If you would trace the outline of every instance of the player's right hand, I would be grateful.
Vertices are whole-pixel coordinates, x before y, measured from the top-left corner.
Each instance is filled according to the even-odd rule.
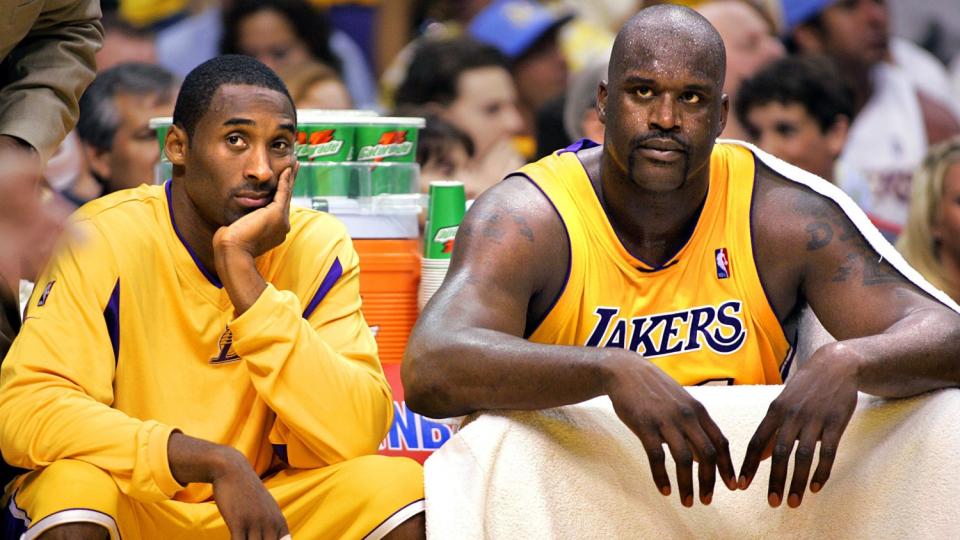
[[[277,540],[289,534],[287,523],[276,501],[265,487],[253,469],[242,455],[237,452],[238,459],[230,459],[229,464],[215,475],[212,482],[215,501],[230,532],[232,540]]]
[[[668,496],[671,492],[670,481],[666,471],[663,444],[666,443],[675,462],[679,494],[682,505],[689,507],[693,505],[693,463],[698,462],[699,499],[705,505],[711,503],[717,470],[728,489],[738,489],[727,441],[704,407],[670,377],[656,366],[635,353],[629,353],[613,361],[605,385],[606,391],[618,416],[638,437],[646,450],[655,484],[663,495]]]

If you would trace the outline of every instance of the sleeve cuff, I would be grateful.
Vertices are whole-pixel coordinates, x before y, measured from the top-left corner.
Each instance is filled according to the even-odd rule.
[[[168,444],[171,434],[178,429],[172,426],[160,425],[150,433],[148,445],[148,457],[153,479],[160,491],[169,498],[173,497],[176,493],[186,487],[178,483],[171,472],[168,457]]]

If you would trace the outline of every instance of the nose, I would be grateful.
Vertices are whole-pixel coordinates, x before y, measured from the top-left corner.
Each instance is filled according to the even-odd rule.
[[[648,122],[651,128],[658,128],[663,131],[670,131],[679,128],[679,120],[676,111],[676,99],[669,94],[665,92],[658,97],[653,105]]]
[[[517,107],[512,104],[504,108],[501,120],[504,132],[509,135],[517,135],[523,132],[524,126],[524,122]]]
[[[273,171],[270,165],[270,161],[267,148],[254,148],[249,152],[245,163],[244,172],[244,177],[248,180],[257,184],[261,184],[270,181],[273,176]]]

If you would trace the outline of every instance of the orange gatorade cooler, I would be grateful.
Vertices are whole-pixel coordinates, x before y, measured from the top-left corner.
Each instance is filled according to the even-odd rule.
[[[402,239],[355,239],[354,244],[360,258],[360,291],[364,316],[375,335],[378,346],[380,360],[384,364],[401,362],[407,340],[418,316],[417,298],[420,269],[420,258],[418,254],[418,240],[414,238]]]

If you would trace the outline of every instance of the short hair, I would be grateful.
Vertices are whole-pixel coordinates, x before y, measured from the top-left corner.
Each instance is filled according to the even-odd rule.
[[[855,114],[853,93],[831,60],[827,57],[802,55],[782,58],[767,65],[751,77],[743,80],[736,96],[735,111],[737,118],[743,126],[749,126],[748,115],[753,108],[776,102],[785,105],[799,103],[817,122],[822,132],[828,131],[841,115],[852,121]]]
[[[120,115],[114,99],[121,94],[140,96],[156,95],[161,99],[167,99],[172,96],[178,81],[174,74],[158,65],[142,63],[122,63],[108,69],[99,74],[86,90],[79,101],[79,117],[76,129],[80,139],[98,149],[104,151],[112,150],[113,140],[120,123]]]
[[[287,98],[295,115],[296,109],[293,101],[285,85],[275,72],[254,58],[241,55],[222,55],[209,60],[196,67],[186,76],[176,101],[173,116],[173,123],[185,131],[188,136],[188,143],[194,134],[197,125],[208,109],[214,95],[222,85],[248,85],[277,91]]]
[[[342,69],[340,58],[335,55],[330,45],[332,26],[325,15],[303,0],[234,0],[231,6],[223,13],[223,33],[220,49],[221,54],[245,54],[240,45],[239,26],[243,19],[259,12],[271,10],[277,12],[289,22],[298,38],[305,43],[315,60],[332,67],[339,74]]]
[[[448,105],[457,99],[458,93],[457,87],[460,76],[466,71],[488,67],[500,67],[509,71],[507,59],[496,48],[467,37],[449,39],[427,39],[417,46],[403,82],[398,88],[395,95],[396,105],[421,105],[433,102],[443,105]]]

